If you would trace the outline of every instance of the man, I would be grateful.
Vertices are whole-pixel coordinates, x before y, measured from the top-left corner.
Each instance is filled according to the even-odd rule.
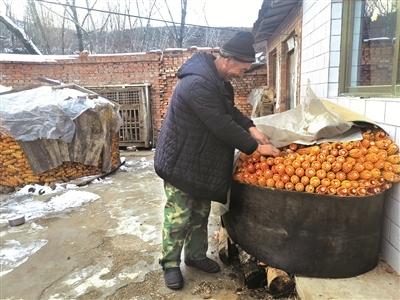
[[[234,105],[234,94],[232,85],[227,81],[232,78],[241,77],[255,60],[254,39],[250,32],[240,32],[220,48],[220,55],[217,59],[209,53],[196,53],[179,69],[177,75],[180,80],[175,89],[170,102],[168,111],[158,138],[155,156],[155,171],[163,179],[167,201],[164,211],[163,244],[161,264],[163,268],[166,286],[172,289],[181,289],[183,285],[183,278],[180,270],[181,252],[184,246],[185,264],[207,272],[214,273],[220,270],[219,264],[206,256],[208,244],[207,227],[211,201],[225,202],[227,192],[231,183],[234,149],[250,154],[257,150],[263,155],[279,156],[279,150],[268,143],[268,138],[257,129],[251,120],[243,115]]]

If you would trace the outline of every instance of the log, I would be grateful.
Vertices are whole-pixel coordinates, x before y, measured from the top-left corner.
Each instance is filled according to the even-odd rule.
[[[252,289],[261,288],[265,286],[266,282],[266,273],[265,268],[261,267],[258,263],[256,259],[250,255],[238,246],[239,259],[240,265],[243,273],[244,279],[244,283],[248,289]]]
[[[237,256],[237,249],[234,244],[233,242],[228,235],[228,234],[225,228],[221,226],[219,231],[218,232],[218,254],[221,261],[226,265],[230,265]]]
[[[267,285],[270,294],[275,297],[284,297],[288,296],[294,292],[295,284],[294,279],[283,270],[271,267],[264,263],[260,262],[254,257],[249,254],[239,246],[233,243],[224,227],[223,223],[218,232],[218,252],[220,260],[225,264],[230,264],[236,259],[238,262],[244,278],[244,283],[249,289],[261,288]]]
[[[266,267],[268,292],[275,297],[286,297],[293,293],[295,287],[295,283],[292,277],[288,275],[285,271],[268,266]]]

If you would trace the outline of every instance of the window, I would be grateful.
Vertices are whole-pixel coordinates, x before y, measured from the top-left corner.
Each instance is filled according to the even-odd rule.
[[[343,29],[341,49],[340,84],[340,89],[342,93],[358,95],[377,96],[400,96],[400,69],[399,65],[400,61],[399,51],[400,23],[400,5],[398,0],[354,0],[350,1],[344,1],[342,27]]]

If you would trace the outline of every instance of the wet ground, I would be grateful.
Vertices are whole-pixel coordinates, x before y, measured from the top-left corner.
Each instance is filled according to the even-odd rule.
[[[0,299],[271,299],[264,290],[244,290],[240,274],[231,267],[223,266],[221,274],[205,274],[190,268],[182,267],[186,285],[182,291],[174,292],[164,286],[163,275],[158,264],[161,240],[162,211],[165,200],[161,181],[153,171],[153,152],[133,152],[122,154],[126,159],[126,164],[115,174],[100,181],[96,181],[84,187],[68,186],[58,186],[56,191],[35,189],[1,197],[0,233],[1,241],[0,258],[2,265],[0,272]],[[209,228],[210,240],[209,255],[217,259],[216,242],[213,236],[219,225],[219,219],[214,206]],[[22,214],[26,216],[26,223],[16,227],[10,227],[7,222],[9,218]]]

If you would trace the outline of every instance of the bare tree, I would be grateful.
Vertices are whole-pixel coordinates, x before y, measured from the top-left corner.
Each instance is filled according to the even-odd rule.
[[[77,36],[78,44],[79,51],[83,51],[84,49],[83,39],[83,35],[82,28],[79,23],[75,0],[71,0],[71,2],[68,0],[67,0],[68,8],[69,8],[71,12],[71,16],[74,22],[75,27]]]
[[[61,49],[63,56],[65,53],[65,29],[66,13],[66,9],[68,8],[64,7],[63,17],[62,20],[61,37]]]
[[[8,29],[11,32],[21,41],[30,54],[36,54],[41,55],[42,53],[41,52],[26,34],[23,29],[17,26],[10,18],[5,15],[0,15],[0,22],[2,22]]]
[[[175,46],[179,48],[183,48],[183,43],[185,36],[185,28],[187,9],[187,0],[181,0],[181,20],[179,28],[178,27],[176,23],[174,22],[172,13],[168,4],[167,0],[164,0],[164,3],[168,12],[170,19],[170,21],[168,22],[163,18],[161,13],[159,9],[158,10],[162,19],[164,22],[166,27],[175,41]],[[172,21],[172,30],[168,23],[171,23]]]
[[[145,49],[147,42],[146,40],[150,25],[150,19],[152,15],[152,13],[156,3],[156,0],[154,0],[151,6],[148,16],[147,24],[145,28],[143,37],[141,49],[140,51],[143,51]]]
[[[4,0],[1,2],[3,2],[6,9],[5,15],[9,17],[11,17],[11,0]]]
[[[28,6],[31,13],[32,14],[33,22],[37,27],[38,28],[42,38],[44,45],[47,54],[51,54],[51,51],[49,43],[42,23],[36,8],[35,2],[33,0],[29,0],[28,2]]]
[[[215,28],[202,28],[186,24],[188,8],[188,0],[181,0],[179,10],[180,16],[176,18],[176,13],[171,11],[171,2],[159,0],[125,0],[121,1],[107,0],[102,0],[106,7],[104,11],[98,12],[94,7],[100,0],[86,0],[79,3],[86,3],[79,7],[77,0],[54,0],[54,4],[41,2],[40,0],[27,0],[28,8],[24,17],[24,22],[15,23],[19,26],[23,25],[28,36],[35,41],[37,46],[46,53],[72,53],[78,48],[80,52],[85,49],[99,53],[134,52],[173,47],[182,47],[194,45],[199,46],[217,46],[229,37],[231,33]],[[15,41],[19,42],[13,34],[8,34],[9,30],[5,31],[7,35],[3,33],[6,27],[1,24],[3,38],[0,47],[7,52],[9,48],[15,48]],[[161,18],[157,21],[163,21],[165,26],[153,26],[153,16],[157,11]],[[0,0],[8,5],[7,13],[11,13],[11,4],[13,0]],[[62,6],[63,10],[58,9]]]
[[[64,15],[61,15],[48,6],[44,5],[42,6],[54,14],[62,18],[65,27],[65,20],[71,21],[74,25],[78,42],[78,47],[79,51],[84,51],[84,41],[83,37],[85,35],[89,44],[90,51],[93,47],[90,37],[89,33],[85,30],[84,25],[89,15],[89,12],[93,9],[88,7],[87,10],[88,12],[82,20],[82,22],[79,21],[79,17],[77,12],[77,8],[74,0],[66,0],[66,8],[64,11]],[[68,13],[69,17],[66,17]]]
[[[129,27],[129,31],[131,35],[133,34],[134,30],[133,30],[136,26],[138,20],[141,20],[137,18],[136,17],[134,22],[132,22],[132,18],[130,16],[128,19]],[[126,14],[129,15],[130,15],[130,5],[131,1],[127,0],[125,0],[125,4]],[[135,36],[131,36],[129,46],[129,50],[132,51],[133,51],[134,45],[134,39],[137,37]],[[137,0],[136,1],[136,5],[138,5]]]
[[[187,9],[187,0],[181,0],[181,18],[180,31],[179,35],[177,39],[178,45],[178,47],[182,48],[184,36],[185,34],[185,25]]]
[[[90,50],[93,51],[94,49],[93,43],[95,46],[97,43],[97,33],[96,26],[94,21],[93,16],[91,13],[91,11],[96,4],[97,2],[97,0],[95,0],[92,6],[90,8],[89,1],[90,0],[86,0],[87,15],[89,18],[92,29],[90,30],[89,22],[88,25],[88,29],[87,31],[92,33],[92,37],[90,39]],[[83,24],[82,25],[83,27]]]

